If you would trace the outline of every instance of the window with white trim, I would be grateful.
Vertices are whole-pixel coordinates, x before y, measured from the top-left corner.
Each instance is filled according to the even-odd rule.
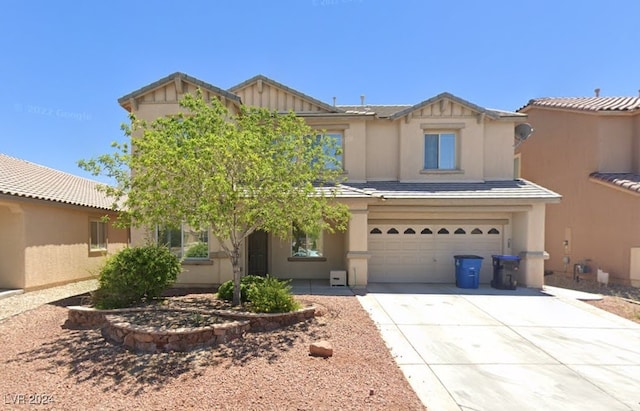
[[[90,235],[89,250],[90,252],[99,251],[107,251],[107,223],[100,220],[96,219],[94,220],[90,220]]]
[[[179,228],[159,227],[157,231],[157,240],[158,244],[166,245],[171,251],[175,255],[186,260],[205,260],[209,259],[209,247],[208,230],[194,230],[187,225],[183,225]]]
[[[445,133],[425,133],[424,138],[424,170],[453,170],[457,168],[456,157],[456,134],[451,132]]]
[[[323,236],[321,231],[319,234],[310,234],[305,232],[296,226],[294,225],[292,229],[291,248],[291,257],[303,258],[323,257]]]

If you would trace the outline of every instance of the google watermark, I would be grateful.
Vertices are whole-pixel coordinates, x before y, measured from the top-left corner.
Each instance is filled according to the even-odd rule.
[[[85,112],[68,111],[63,109],[47,107],[37,105],[17,103],[13,105],[16,112],[52,117],[80,121],[88,121],[92,120],[92,115]]]

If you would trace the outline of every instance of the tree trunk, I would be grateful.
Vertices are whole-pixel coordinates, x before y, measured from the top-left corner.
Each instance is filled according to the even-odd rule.
[[[234,284],[233,293],[233,298],[232,305],[235,306],[239,305],[241,302],[241,290],[240,285],[241,281],[241,277],[240,256],[239,247],[234,247],[233,254],[232,252],[231,260],[233,271],[233,280]]]

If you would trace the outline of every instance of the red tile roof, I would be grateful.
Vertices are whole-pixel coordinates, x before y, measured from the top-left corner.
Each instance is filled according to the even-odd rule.
[[[603,173],[595,172],[590,174],[590,178],[609,184],[613,186],[625,189],[633,192],[640,193],[640,174],[630,173]]]
[[[585,111],[606,112],[625,112],[640,110],[640,97],[564,97],[560,98],[540,98],[530,100],[527,105],[520,110],[531,106],[577,110]]]
[[[113,202],[107,195],[97,189],[101,183],[19,159],[0,153],[0,194],[31,198],[101,209],[111,209]]]

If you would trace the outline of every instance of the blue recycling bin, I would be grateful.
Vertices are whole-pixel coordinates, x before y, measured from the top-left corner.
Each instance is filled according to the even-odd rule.
[[[479,286],[479,278],[483,260],[483,257],[475,255],[455,255],[454,258],[455,264],[456,286],[459,288],[473,288],[477,289]]]

